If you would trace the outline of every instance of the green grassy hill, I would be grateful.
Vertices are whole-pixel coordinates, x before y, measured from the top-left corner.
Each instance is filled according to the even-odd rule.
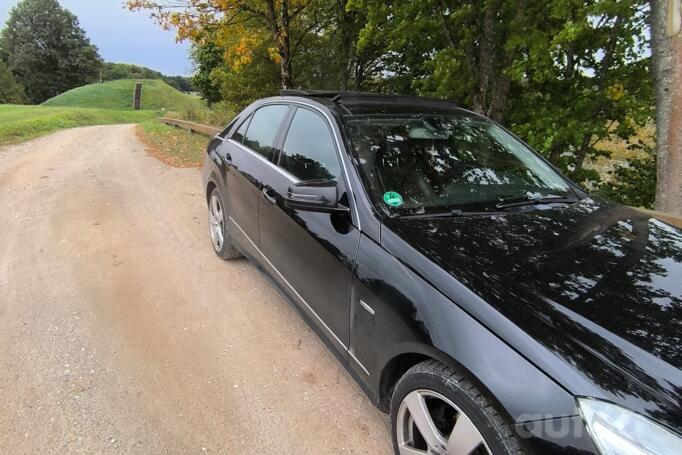
[[[74,107],[123,110],[132,110],[133,99],[136,80],[126,79],[92,84],[73,89],[44,102],[42,106],[61,107]],[[162,109],[169,111],[183,111],[187,109],[201,109],[205,107],[204,103],[197,97],[185,94],[175,89],[161,80],[142,80],[142,109],[158,111]]]
[[[21,142],[48,134],[61,129],[82,126],[110,124],[133,123],[143,122],[154,118],[157,114],[153,111],[143,111],[65,107],[28,106],[10,105],[0,105],[0,146]]]

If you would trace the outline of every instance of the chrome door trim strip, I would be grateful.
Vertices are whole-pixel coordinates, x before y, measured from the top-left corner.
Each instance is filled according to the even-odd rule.
[[[351,348],[348,352],[350,357],[364,372],[367,376],[371,376],[370,372],[367,369],[357,358],[352,351],[352,349]]]
[[[372,307],[370,307],[367,303],[362,300],[359,300],[359,304],[369,313],[373,316],[375,315],[375,312]]]
[[[237,227],[243,236],[250,242],[252,246],[274,271],[279,277],[291,290],[311,314],[318,320],[321,325],[345,351],[349,351],[347,347],[329,327],[296,290],[284,277],[274,265],[269,260],[239,225],[231,216],[228,216],[229,220]]]

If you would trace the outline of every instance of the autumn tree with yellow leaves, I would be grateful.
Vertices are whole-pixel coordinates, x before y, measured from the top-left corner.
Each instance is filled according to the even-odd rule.
[[[306,34],[314,31],[319,22],[317,19],[320,3],[314,0],[128,0],[128,7],[132,10],[149,9],[153,16],[164,28],[177,30],[178,40],[188,40],[200,44],[210,38],[225,51],[225,58],[236,70],[251,63],[257,50],[265,47],[272,61],[279,66],[281,84],[283,88],[293,88],[292,52],[296,51],[298,43],[305,38]]]

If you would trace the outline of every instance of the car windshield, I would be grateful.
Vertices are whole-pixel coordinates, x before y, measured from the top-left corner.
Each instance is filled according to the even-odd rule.
[[[417,214],[451,210],[493,210],[502,202],[555,198],[574,198],[575,194],[564,179],[533,151],[497,124],[482,118],[460,115],[436,116],[420,115],[407,117],[381,116],[354,117],[346,120],[346,129],[368,190],[376,203],[392,210]]]

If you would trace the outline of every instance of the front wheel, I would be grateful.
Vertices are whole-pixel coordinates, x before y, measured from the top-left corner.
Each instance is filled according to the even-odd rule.
[[[511,429],[493,407],[473,385],[450,368],[436,361],[425,361],[411,368],[400,379],[394,389],[391,401],[391,419],[394,448],[396,455],[519,455],[523,454],[518,441]]]
[[[225,212],[223,202],[217,187],[212,190],[209,199],[208,215],[209,223],[209,231],[211,242],[216,253],[219,257],[225,260],[238,259],[241,255],[237,248],[231,243],[229,233],[227,216]]]

